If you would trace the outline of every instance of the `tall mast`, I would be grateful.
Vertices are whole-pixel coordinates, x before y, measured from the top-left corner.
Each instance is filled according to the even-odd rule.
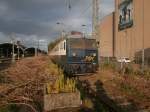
[[[93,12],[92,19],[92,35],[94,39],[98,40],[98,30],[99,16],[99,0],[93,0],[93,10],[92,14]]]

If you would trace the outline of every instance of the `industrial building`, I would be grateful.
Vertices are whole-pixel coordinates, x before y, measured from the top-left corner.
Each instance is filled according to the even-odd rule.
[[[127,57],[133,60],[134,59],[141,59],[142,53],[143,48],[144,50],[144,56],[146,61],[149,60],[150,56],[150,33],[149,29],[150,23],[150,13],[149,15],[150,6],[149,8],[150,0],[115,0],[115,9],[114,14],[111,14],[107,16],[101,21],[100,28],[100,47],[100,56],[104,56],[108,57],[109,56],[113,56],[117,58],[123,57]]]
[[[99,44],[100,49],[99,52],[100,50],[99,54],[101,58],[106,57],[114,57],[114,16],[115,18],[114,13],[112,13],[108,15],[103,18],[100,25],[99,30],[100,34],[99,32],[100,38],[100,46]]]

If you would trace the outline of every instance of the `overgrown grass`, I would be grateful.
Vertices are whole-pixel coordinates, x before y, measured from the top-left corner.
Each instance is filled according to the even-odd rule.
[[[7,76],[7,75],[4,71],[0,71],[0,84],[5,83],[10,83],[11,82]]]
[[[126,65],[124,69],[125,69],[124,73],[125,71],[125,74],[134,74],[134,70],[132,66],[131,65],[127,65],[127,67]]]
[[[148,85],[149,85],[150,77],[150,68],[146,68],[143,72],[139,65],[125,64],[124,65],[122,69],[118,69],[116,64],[116,68],[114,70],[111,63],[104,63],[102,66],[105,71],[109,71],[111,75],[112,69],[116,72],[113,73],[116,74],[116,79],[115,77],[114,82],[117,86],[119,91],[126,96],[127,99],[136,105],[141,105],[141,108],[143,105],[143,107],[149,104],[149,89],[150,89]],[[118,79],[117,77],[118,75]],[[145,102],[147,103],[144,103]]]
[[[19,112],[20,108],[19,106],[14,105],[11,105],[7,106],[0,108],[0,112]]]
[[[121,83],[120,85],[120,89],[124,92],[129,95],[131,95],[139,99],[139,98],[142,99],[145,97],[145,96],[142,91],[140,91],[136,88],[132,86],[129,84],[125,83]]]
[[[147,69],[143,70],[145,71],[138,71],[137,74],[138,75],[150,81],[150,68]]]
[[[118,63],[117,63],[110,61],[111,62],[105,61],[100,65],[102,71],[103,70],[112,70],[119,73],[119,74],[134,75],[141,76],[147,79],[148,80],[150,80],[150,68],[148,68],[144,69],[144,72],[141,68],[135,69],[132,64],[125,64],[124,62],[122,70],[120,66]]]
[[[117,63],[113,62],[104,61],[100,66],[102,70],[105,69],[103,70],[108,69],[116,70],[117,68],[116,64]]]

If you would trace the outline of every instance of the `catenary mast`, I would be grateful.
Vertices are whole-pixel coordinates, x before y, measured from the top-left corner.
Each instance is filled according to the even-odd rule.
[[[92,34],[93,38],[97,40],[98,41],[99,40],[98,37],[98,30],[99,16],[99,0],[93,0],[93,10],[92,14],[93,12],[92,19]]]

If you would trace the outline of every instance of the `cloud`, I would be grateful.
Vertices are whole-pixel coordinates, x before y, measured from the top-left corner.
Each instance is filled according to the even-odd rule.
[[[83,29],[82,24],[87,24],[86,28],[87,32],[91,32],[92,20],[92,0],[71,0],[71,10],[68,9],[67,4],[68,6],[67,0],[0,0],[0,39],[2,40],[6,40],[6,37],[12,33],[13,32],[17,34],[15,35],[19,35],[22,40],[30,40],[34,41],[35,37],[37,39],[44,39],[48,41],[52,40],[59,35],[62,30],[63,29],[68,31],[71,30],[77,30],[82,31]],[[103,16],[102,17],[106,15],[114,10],[113,6],[114,4],[114,0],[100,0],[100,16]],[[58,22],[61,22],[65,25],[59,25],[55,24]]]
[[[13,38],[15,42],[20,41],[22,44],[23,45],[29,48],[29,47],[33,47],[37,48],[39,46],[40,49],[43,50],[47,51],[48,47],[47,49],[48,41],[48,37],[43,37],[45,36],[41,37],[40,37],[36,35],[26,35],[20,34],[17,34],[13,35]],[[10,43],[12,40],[12,34],[10,35],[5,34],[1,32],[0,33],[0,44],[5,43]]]
[[[2,32],[0,32],[0,44],[3,43],[12,41],[11,40],[11,38],[10,40],[9,35],[7,35]]]
[[[114,11],[114,0],[101,0],[100,13],[101,17],[99,18],[102,18],[110,13]]]
[[[6,12],[8,8],[6,4],[2,2],[0,5],[0,16],[4,16],[2,15],[6,13],[4,12]]]

